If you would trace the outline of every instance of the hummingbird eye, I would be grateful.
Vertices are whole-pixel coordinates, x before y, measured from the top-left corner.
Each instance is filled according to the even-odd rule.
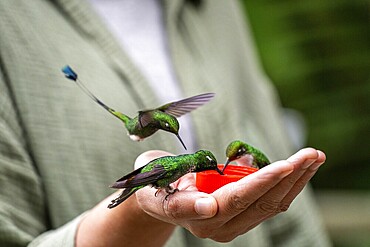
[[[238,148],[237,154],[238,156],[242,156],[246,151],[245,148],[240,148],[239,150]]]
[[[216,161],[211,158],[211,157],[207,155],[206,157],[211,163],[211,164],[215,165],[216,163]]]
[[[167,129],[171,127],[170,126],[168,122],[167,123],[166,121],[165,126]]]

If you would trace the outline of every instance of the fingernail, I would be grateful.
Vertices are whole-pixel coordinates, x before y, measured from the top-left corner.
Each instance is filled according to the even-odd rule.
[[[215,200],[209,197],[204,197],[206,198],[201,198],[196,200],[195,205],[195,210],[197,213],[199,215],[203,217],[210,217],[214,216],[216,212],[215,208]]]

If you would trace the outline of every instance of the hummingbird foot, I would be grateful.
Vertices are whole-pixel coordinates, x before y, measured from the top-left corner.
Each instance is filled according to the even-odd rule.
[[[168,197],[168,196],[173,194],[178,191],[180,190],[176,188],[172,188],[169,184],[168,186],[164,188],[167,194],[165,198],[166,201]],[[158,188],[156,192],[155,193],[155,197],[159,196],[158,195],[158,193],[159,193],[164,189],[162,188]]]
[[[178,191],[180,190],[177,188],[172,188],[169,184],[166,188],[165,186],[165,192],[166,190],[167,194],[165,198],[166,201],[168,197]]]
[[[161,189],[157,189],[157,191],[155,193],[155,197],[157,197],[159,192],[163,190]]]
[[[139,142],[144,140],[145,139],[141,137],[136,135],[132,135],[128,134],[131,140],[138,142]]]

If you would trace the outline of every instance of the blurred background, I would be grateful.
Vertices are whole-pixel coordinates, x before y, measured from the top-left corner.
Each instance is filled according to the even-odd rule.
[[[311,146],[323,150],[327,155],[327,161],[314,178],[312,182],[325,222],[335,246],[342,247],[355,247],[370,246],[370,80],[370,0],[316,0],[304,1],[282,0],[278,1],[268,0],[240,0],[248,16],[248,20],[254,35],[256,44],[264,69],[278,89],[284,107],[296,110],[302,114],[307,134],[303,140],[304,146]]]

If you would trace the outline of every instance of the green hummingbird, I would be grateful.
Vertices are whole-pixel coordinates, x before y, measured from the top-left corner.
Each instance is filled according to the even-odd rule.
[[[119,179],[112,185],[110,187],[119,189],[123,189],[122,193],[108,205],[108,208],[114,208],[125,200],[138,190],[148,185],[150,185],[158,189],[155,195],[156,195],[158,191],[164,188],[167,193],[166,199],[171,194],[175,193],[178,189],[171,186],[170,184],[186,174],[192,172],[199,172],[207,170],[216,170],[218,173],[223,174],[217,166],[217,161],[214,155],[210,151],[204,150],[200,150],[192,154],[186,154],[175,156],[166,156],[155,159],[151,161],[142,167],[135,170]]]
[[[83,83],[79,80],[77,75],[70,66],[67,65],[61,69],[66,78],[76,82],[77,85],[94,101],[123,122],[131,139],[135,141],[140,141],[150,136],[159,130],[163,130],[175,134],[185,149],[186,151],[186,147],[179,134],[179,130],[180,126],[177,118],[196,109],[197,108],[205,104],[213,98],[215,94],[213,93],[206,93],[194,96],[166,104],[154,109],[144,110],[139,111],[137,116],[133,118],[130,117],[109,107],[92,94]]]
[[[237,140],[232,142],[227,146],[226,151],[226,155],[227,159],[223,168],[222,172],[224,171],[229,163],[235,160],[238,164],[246,166],[251,166],[259,169],[270,164],[270,162],[266,155],[256,148],[244,142]]]

